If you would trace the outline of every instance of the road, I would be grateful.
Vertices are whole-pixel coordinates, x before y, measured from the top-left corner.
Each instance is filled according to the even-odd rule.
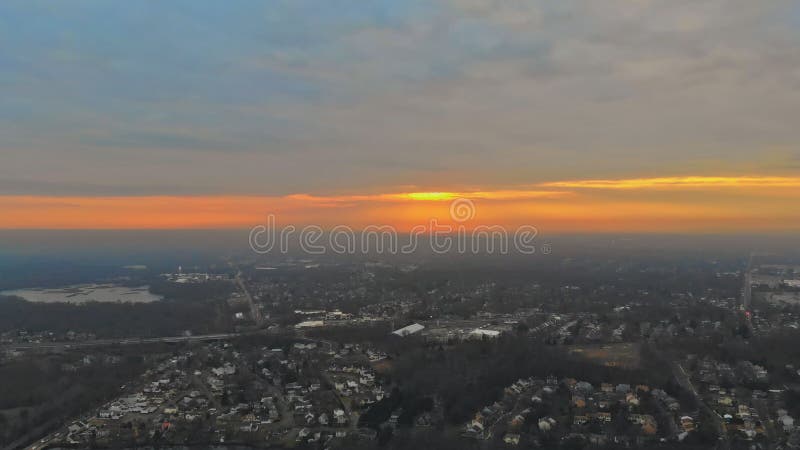
[[[88,341],[70,342],[39,342],[6,344],[0,345],[0,350],[6,351],[11,350],[29,350],[33,349],[64,350],[105,346],[153,344],[162,343],[180,343],[225,340],[243,336],[279,334],[287,331],[279,328],[274,330],[260,330],[232,333],[223,333],[187,336],[172,336],[148,338],[134,338],[101,339]],[[298,341],[309,343],[314,342],[327,346],[329,350],[332,348],[333,342],[324,340],[305,337],[301,332],[294,337]]]
[[[44,424],[37,426],[26,434],[18,439],[2,448],[2,450],[15,450],[24,447],[29,444],[31,445],[30,449],[33,450],[43,447],[51,440],[49,436],[30,444],[39,436],[45,435],[48,431],[56,429],[61,423],[61,419],[52,419]]]
[[[752,292],[752,277],[753,261],[755,253],[751,252],[749,257],[747,266],[745,270],[744,276],[744,280],[742,304],[744,311],[750,311]]]
[[[722,418],[711,408],[706,404],[692,383],[689,375],[685,370],[680,363],[674,362],[673,365],[673,373],[676,379],[681,386],[691,392],[695,398],[699,408],[703,409],[708,417],[714,418],[716,428],[721,439],[719,448],[726,449],[730,447],[728,440],[727,431]]]
[[[241,275],[242,275],[241,271],[238,271],[235,278],[236,282],[242,291],[246,298],[248,302],[251,311],[251,315],[253,319],[257,326],[261,326],[263,322],[263,317],[260,309],[253,299],[246,287]]]
[[[265,330],[261,329],[252,331],[185,336],[172,336],[148,338],[140,338],[132,337],[128,338],[102,339],[74,342],[69,341],[49,342],[36,342],[4,344],[0,345],[0,350],[6,351],[11,350],[29,350],[36,349],[59,350],[67,350],[71,349],[123,345],[136,345],[166,343],[178,343],[197,342],[223,340],[244,336],[271,334],[279,334],[286,331],[285,329]],[[330,343],[316,339],[309,339],[302,336],[298,336],[299,340],[304,339],[308,342],[320,342],[330,345]]]
[[[248,302],[251,313],[253,320],[257,326],[261,326],[263,322],[263,316],[261,310],[253,299],[248,290],[246,286],[242,277],[242,272],[233,264],[235,263],[229,261],[228,264],[230,267],[236,269],[237,271],[235,278],[236,283],[239,287],[243,293]]]
[[[0,348],[4,350],[50,349],[68,349],[118,345],[139,345],[144,344],[167,343],[200,342],[204,341],[223,340],[232,338],[244,335],[249,333],[221,333],[214,334],[187,336],[156,337],[154,338],[135,338],[101,339],[88,341],[70,342],[45,342],[25,343],[3,344]]]

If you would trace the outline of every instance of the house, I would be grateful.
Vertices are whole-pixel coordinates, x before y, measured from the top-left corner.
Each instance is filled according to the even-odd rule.
[[[782,425],[785,432],[791,432],[794,428],[794,419],[788,415],[784,415],[779,418],[780,425],[781,424]]]
[[[655,419],[652,415],[644,414],[632,414],[628,416],[630,421],[639,425],[642,427],[642,432],[646,435],[655,435],[657,431],[657,427]]]
[[[470,337],[478,339],[487,338],[497,338],[501,333],[500,331],[480,328],[476,328],[470,333]]]
[[[594,390],[593,386],[589,383],[585,381],[580,381],[575,385],[575,389],[585,395],[590,395],[592,394]]]
[[[344,411],[341,409],[335,409],[333,415],[334,413],[334,421],[339,425],[343,425],[347,424],[347,418]]]
[[[737,413],[740,418],[749,418],[751,414],[750,415],[750,410],[748,406],[740,404],[737,409]]]
[[[403,410],[404,409],[400,408],[399,409],[393,412],[392,413],[388,421],[390,425],[395,426],[397,425],[399,418],[402,414]]]
[[[431,413],[424,413],[420,415],[419,415],[415,421],[416,426],[420,427],[425,428],[432,426],[433,422],[433,420],[430,414]]]
[[[551,430],[556,424],[556,422],[553,418],[549,417],[545,418],[543,418],[539,420],[538,425],[539,430],[543,432],[547,432]]]
[[[694,420],[692,417],[688,416],[682,416],[680,419],[680,423],[682,428],[685,432],[689,432],[694,430],[695,428]]]
[[[504,436],[503,440],[506,444],[513,445],[518,445],[520,440],[520,435],[515,433],[508,433]]]
[[[595,419],[601,422],[605,422],[606,423],[611,422],[612,418],[612,417],[611,413],[607,412],[598,412],[593,415]]]
[[[646,421],[646,422],[642,424],[642,431],[645,435],[652,436],[656,434],[657,432],[657,426],[655,422],[656,421]]]
[[[607,443],[607,439],[605,435],[601,434],[590,434],[589,437],[589,443],[596,446],[605,446]]]
[[[465,433],[479,437],[483,436],[484,428],[483,424],[479,419],[474,419],[466,425],[465,429]]]
[[[626,403],[632,406],[638,406],[640,402],[637,396],[633,393],[627,393],[626,396],[626,400],[625,398]]]
[[[236,368],[229,363],[227,363],[221,367],[216,368],[212,368],[211,371],[216,377],[222,377],[228,375],[232,375],[236,373]],[[164,381],[166,380],[161,380]]]
[[[676,412],[681,409],[680,408],[680,403],[675,399],[671,397],[667,398],[665,402],[667,409],[671,412]]]

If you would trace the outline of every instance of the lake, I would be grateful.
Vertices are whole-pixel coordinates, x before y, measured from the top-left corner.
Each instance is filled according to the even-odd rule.
[[[139,303],[147,303],[162,300],[163,297],[149,292],[148,286],[128,287],[111,284],[82,284],[56,288],[34,288],[0,291],[2,295],[21,297],[30,302],[53,303],[67,303],[80,304],[90,302]]]

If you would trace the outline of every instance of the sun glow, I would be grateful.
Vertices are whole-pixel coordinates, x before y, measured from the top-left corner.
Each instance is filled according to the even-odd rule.
[[[405,197],[412,200],[436,201],[440,201],[451,200],[460,197],[458,194],[450,192],[412,192],[414,193],[400,194]]]
[[[108,197],[0,196],[0,228],[109,229],[245,228],[261,223],[267,214],[274,214],[282,225],[317,225],[327,229],[341,224],[357,228],[373,225],[391,225],[400,230],[409,230],[432,219],[446,224],[451,218],[450,204],[461,197],[471,200],[476,208],[474,216],[465,226],[494,225],[507,226],[529,224],[555,232],[598,231],[719,231],[724,230],[773,231],[800,230],[800,210],[796,206],[800,200],[800,177],[754,176],[691,176],[602,180],[580,180],[532,184],[520,189],[416,191],[344,195],[295,194],[283,196],[142,196]]]

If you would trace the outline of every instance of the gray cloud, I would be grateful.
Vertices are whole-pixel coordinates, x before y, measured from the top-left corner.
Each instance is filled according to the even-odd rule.
[[[43,180],[0,178],[0,191],[4,195],[32,195],[81,196],[85,195],[100,196],[161,195],[165,193],[182,194],[188,194],[193,193],[184,187],[173,185],[149,185],[145,186],[139,185],[99,184],[92,183],[66,182]]]
[[[361,1],[330,7],[314,1],[277,5],[266,10],[236,6],[129,6],[126,15],[103,10],[100,2],[36,12],[48,26],[41,29],[26,6],[0,13],[0,30],[14,29],[20,46],[9,46],[9,31],[0,31],[0,51],[11,56],[0,64],[6,106],[0,106],[0,180],[36,179],[48,181],[0,183],[2,192],[56,193],[63,190],[91,195],[105,192],[160,193],[206,192],[272,194],[450,183],[481,185],[525,183],[555,179],[745,171],[768,166],[774,171],[797,169],[785,149],[796,149],[800,136],[795,117],[800,116],[800,7],[793,1],[712,0],[548,1],[455,0],[366,6]]]

